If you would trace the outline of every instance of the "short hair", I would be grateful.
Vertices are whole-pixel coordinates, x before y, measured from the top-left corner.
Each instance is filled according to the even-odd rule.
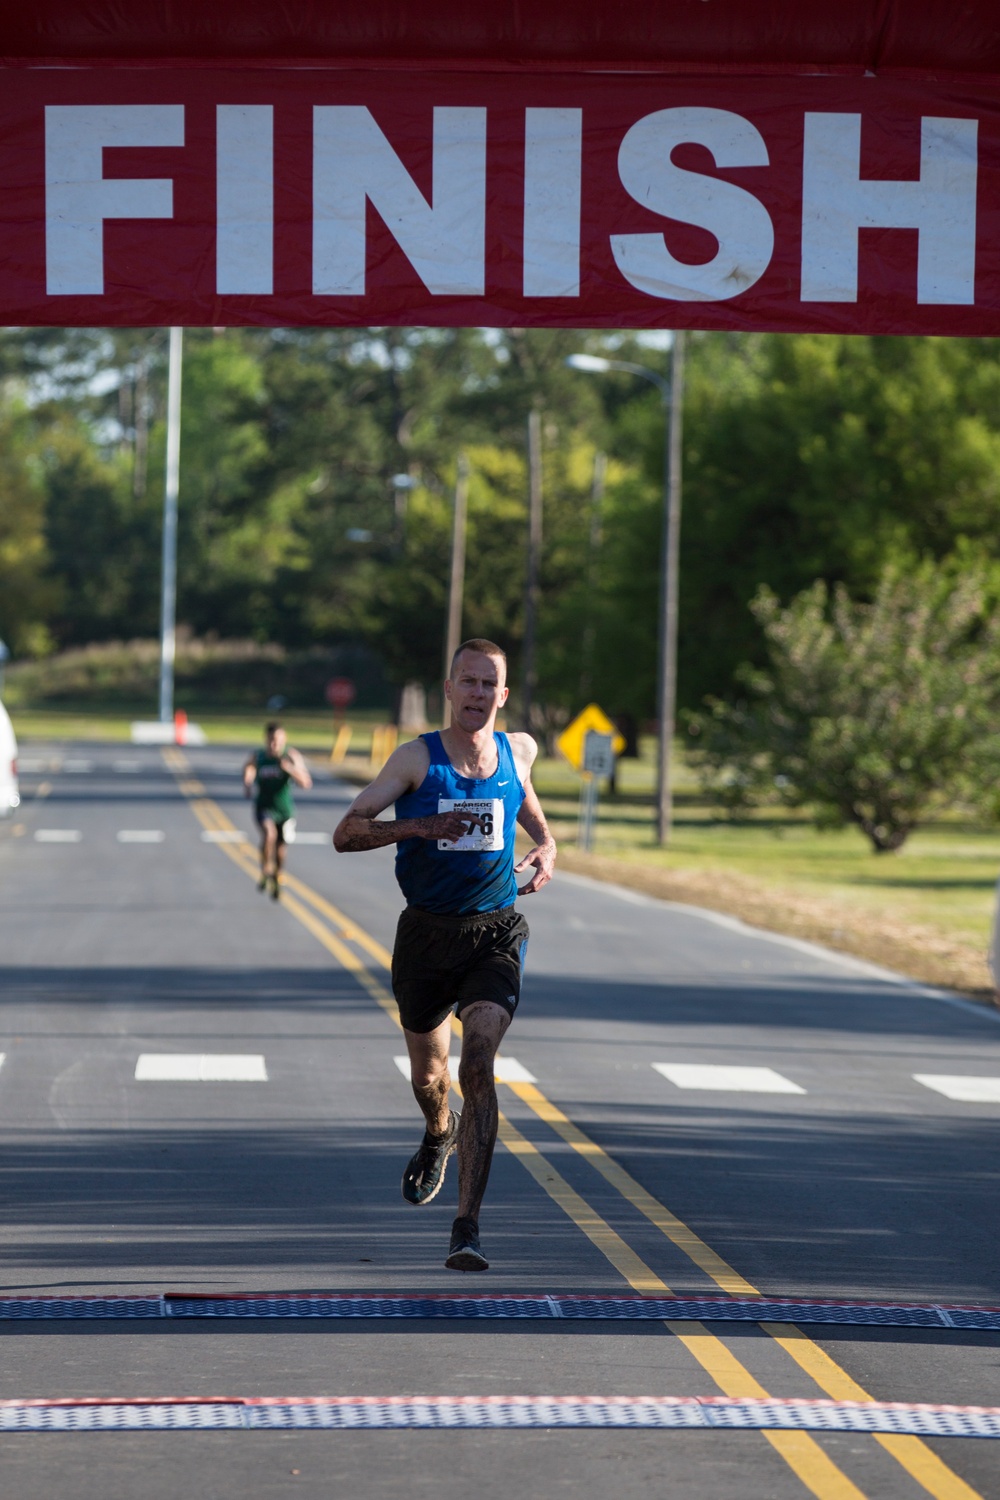
[[[270,721],[265,726],[265,736],[269,738],[279,731],[284,730],[284,725],[278,721]]]
[[[484,638],[470,638],[459,645],[453,655],[450,667],[450,678],[454,678],[455,668],[457,661],[462,654],[469,651],[481,653],[493,658],[497,658],[503,662],[505,679],[507,674],[507,657],[505,651],[494,642]]]

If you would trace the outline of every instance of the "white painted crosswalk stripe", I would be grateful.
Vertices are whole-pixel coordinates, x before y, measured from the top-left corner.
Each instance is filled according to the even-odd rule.
[[[514,1058],[506,1056],[497,1056],[494,1065],[494,1076],[497,1081],[509,1083],[536,1083],[538,1079]],[[409,1056],[405,1055],[397,1055],[392,1059],[402,1075],[408,1080],[411,1076]],[[449,1070],[452,1076],[457,1078],[460,1062],[459,1056],[452,1054],[449,1058]]]
[[[139,1081],[178,1082],[261,1082],[268,1079],[264,1056],[256,1054],[171,1054],[140,1054],[136,1064],[134,1078]]]
[[[987,1077],[979,1076],[914,1074],[913,1077],[916,1082],[956,1102],[979,1103],[1000,1103],[1000,1077]]]
[[[117,832],[117,841],[124,844],[161,844],[165,839],[164,831],[156,829],[124,829]]]
[[[805,1094],[806,1090],[769,1067],[674,1063],[653,1063],[651,1067],[680,1089],[764,1093]]]
[[[34,834],[34,841],[41,843],[58,843],[73,844],[78,843],[83,839],[81,830],[68,829],[42,828],[36,830]]]

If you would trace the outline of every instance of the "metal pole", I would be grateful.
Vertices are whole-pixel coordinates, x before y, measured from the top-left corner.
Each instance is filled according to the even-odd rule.
[[[465,453],[458,456],[454,506],[448,614],[445,648],[444,679],[450,678],[452,661],[462,638],[462,627],[466,550],[467,510],[469,467]],[[450,704],[446,698],[443,709],[443,722],[446,729],[450,723]]]
[[[581,669],[579,690],[582,702],[588,702],[592,693],[593,662],[596,642],[596,630],[595,617],[596,609],[597,561],[602,539],[602,505],[607,466],[607,456],[598,450],[594,456],[593,474],[590,504],[590,519],[586,573],[587,614],[581,642]]]
[[[163,531],[161,600],[161,640],[159,694],[159,719],[163,724],[173,720],[177,551],[177,514],[179,483],[182,354],[183,328],[171,327],[169,345],[166,464]]]
[[[537,679],[536,648],[540,563],[542,540],[542,468],[540,415],[536,408],[529,413],[528,426],[529,481],[529,517],[523,660],[523,716],[525,729],[531,733]]]
[[[594,773],[590,778],[588,790],[588,818],[586,852],[591,852],[594,844],[599,790],[599,777]]]
[[[672,816],[671,757],[676,715],[679,553],[682,486],[682,427],[685,331],[676,329],[673,337],[670,389],[665,396],[667,411],[664,472],[664,520],[662,540],[658,704],[660,730],[659,739],[657,791],[657,844],[666,846],[670,839]]]

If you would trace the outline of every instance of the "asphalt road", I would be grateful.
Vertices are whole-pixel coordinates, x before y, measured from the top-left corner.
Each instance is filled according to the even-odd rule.
[[[463,1279],[442,1269],[455,1198],[455,1171],[435,1204],[416,1211],[399,1197],[399,1173],[420,1135],[380,961],[400,910],[388,852],[337,857],[327,840],[352,792],[325,777],[300,802],[301,841],[290,852],[295,884],[279,906],[256,892],[234,830],[252,831],[235,748],[170,753],[110,745],[22,746],[24,805],[0,831],[0,1293],[49,1294],[362,1288],[381,1291],[761,1291],[765,1294],[1000,1304],[997,1137],[1000,1103],[953,1100],[914,1076],[1000,1077],[1000,1016],[880,979],[873,970],[712,917],[564,876],[527,904],[532,931],[524,998],[503,1053],[536,1081],[500,1085],[509,1148],[499,1146],[481,1226],[491,1271]],[[1000,1335],[892,1328],[823,1330],[728,1324],[276,1322],[259,1323],[1,1323],[0,1398],[511,1394],[828,1396],[1000,1406]],[[736,1500],[1000,1496],[1000,1442],[759,1433],[537,1430],[521,1432],[169,1433],[0,1437],[2,1492],[26,1500],[272,1496],[547,1500],[551,1496]],[[266,1082],[136,1080],[139,1055],[263,1057]],[[711,1067],[771,1069],[771,1093],[721,1089]],[[656,1227],[661,1204],[699,1238]]]

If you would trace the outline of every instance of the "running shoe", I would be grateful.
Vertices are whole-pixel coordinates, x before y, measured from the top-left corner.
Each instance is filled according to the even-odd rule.
[[[444,1180],[447,1160],[456,1148],[460,1115],[450,1110],[448,1128],[443,1137],[432,1137],[426,1132],[419,1148],[409,1162],[403,1174],[401,1185],[402,1195],[406,1201],[419,1206],[429,1203],[439,1192]]]
[[[262,893],[267,890],[269,882],[269,877],[262,874],[257,884],[258,891]]]
[[[271,879],[271,899],[276,902],[280,900],[280,884],[277,876],[273,876]]]
[[[444,1264],[446,1268],[464,1272],[478,1272],[488,1270],[489,1264],[482,1252],[479,1240],[477,1221],[469,1217],[457,1217],[454,1222],[451,1235],[450,1252]]]

